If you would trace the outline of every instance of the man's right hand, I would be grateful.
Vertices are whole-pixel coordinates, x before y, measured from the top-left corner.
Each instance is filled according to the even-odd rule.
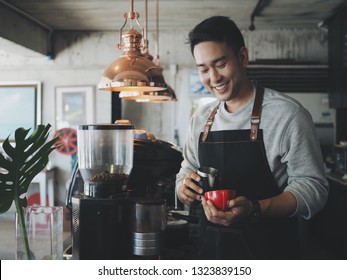
[[[187,205],[190,206],[194,200],[198,200],[201,201],[201,196],[203,192],[203,189],[198,186],[195,182],[198,182],[202,179],[196,173],[192,172],[191,172],[187,174],[186,174],[185,178],[182,183],[180,187],[178,188],[177,195],[179,199],[182,203]]]

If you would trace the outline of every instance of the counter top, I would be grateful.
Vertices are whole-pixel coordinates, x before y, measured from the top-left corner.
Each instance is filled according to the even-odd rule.
[[[343,186],[346,186],[347,188],[347,180],[344,180],[342,179],[343,175],[332,172],[327,174],[326,175],[327,179],[329,179]]]

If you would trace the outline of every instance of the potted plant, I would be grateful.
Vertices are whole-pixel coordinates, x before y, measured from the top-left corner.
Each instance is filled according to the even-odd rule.
[[[24,218],[23,208],[27,207],[27,202],[26,193],[30,184],[35,176],[45,168],[49,160],[49,154],[56,148],[55,144],[59,135],[46,143],[50,132],[51,124],[45,125],[38,125],[29,136],[30,129],[18,128],[14,134],[14,145],[10,145],[9,136],[2,144],[4,154],[0,154],[0,214],[6,212],[14,202],[18,217],[18,223],[21,233],[22,241],[24,245],[24,253],[27,259],[34,258],[30,251],[27,233]]]

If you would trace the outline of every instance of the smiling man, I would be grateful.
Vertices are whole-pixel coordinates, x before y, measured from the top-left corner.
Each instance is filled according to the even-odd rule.
[[[309,219],[324,206],[328,195],[328,184],[325,177],[321,153],[310,114],[295,100],[272,89],[264,88],[248,78],[246,70],[248,63],[248,52],[241,32],[231,19],[221,16],[214,16],[199,23],[189,34],[189,43],[203,84],[218,100],[198,109],[192,117],[183,153],[184,157],[176,182],[177,197],[186,205],[191,205],[194,200],[200,200],[203,208],[201,220],[200,241],[198,257],[202,259],[300,259],[300,254],[297,227],[298,216]],[[219,170],[219,188],[236,190],[237,197],[229,201],[227,211],[218,211],[210,201],[206,201],[202,195],[203,191],[195,182],[201,179],[196,172],[201,167],[213,167]]]

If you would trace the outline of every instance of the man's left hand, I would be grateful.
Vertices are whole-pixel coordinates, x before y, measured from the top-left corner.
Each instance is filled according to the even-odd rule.
[[[252,204],[245,196],[240,196],[232,200],[228,201],[228,209],[225,211],[220,211],[215,207],[211,201],[207,201],[203,196],[202,199],[202,203],[203,207],[207,220],[215,224],[221,224],[219,225],[229,226],[237,221],[241,220],[247,217],[251,214],[253,210]]]

